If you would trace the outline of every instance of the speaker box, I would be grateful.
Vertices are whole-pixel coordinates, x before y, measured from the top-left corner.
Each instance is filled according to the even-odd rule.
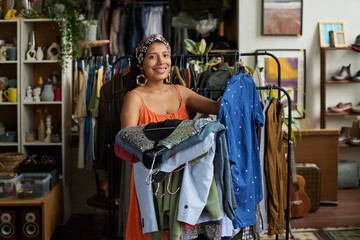
[[[20,210],[21,222],[20,220],[21,226],[22,227],[18,230],[21,231],[21,239],[24,240],[40,240],[42,235],[41,232],[41,212],[40,208],[21,207]]]
[[[0,209],[0,240],[15,240],[16,238],[16,212],[13,208],[13,210],[9,209]]]

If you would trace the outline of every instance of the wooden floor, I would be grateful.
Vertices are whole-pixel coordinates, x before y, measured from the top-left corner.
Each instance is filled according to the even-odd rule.
[[[312,228],[321,229],[327,227],[337,227],[356,226],[360,226],[360,188],[354,189],[346,189],[338,191],[338,206],[327,206],[321,205],[319,209],[315,212],[312,212],[304,216],[303,218],[293,219],[290,222],[292,228]],[[71,217],[66,226],[60,226],[56,231],[51,239],[52,240],[66,240],[70,239],[85,240],[92,240],[99,239],[95,230],[100,228],[94,224],[94,219],[92,215],[82,214],[76,214]],[[319,233],[323,240],[330,240],[325,233],[320,230]]]
[[[312,228],[321,229],[327,227],[339,227],[356,226],[360,226],[360,188],[354,189],[344,189],[338,190],[338,206],[330,206],[320,205],[320,207],[317,211],[309,213],[302,218],[294,219],[290,220],[290,224],[292,228]],[[320,231],[319,233],[323,240],[330,240],[324,232]]]

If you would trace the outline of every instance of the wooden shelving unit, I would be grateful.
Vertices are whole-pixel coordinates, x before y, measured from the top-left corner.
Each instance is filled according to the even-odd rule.
[[[327,73],[327,52],[330,51],[352,51],[350,47],[334,48],[336,47],[322,47],[321,50],[321,104],[320,127],[322,129],[326,128],[326,120],[328,117],[337,116],[349,116],[353,115],[356,116],[360,114],[352,113],[334,113],[327,111],[326,102],[326,92],[328,85],[332,86],[333,87],[337,87],[334,85],[340,85],[339,87],[349,84],[356,84],[360,83],[360,81],[353,81],[347,80],[337,81],[331,80],[330,76]]]
[[[41,198],[27,199],[19,199],[15,197],[0,199],[0,207],[13,207],[19,211],[28,207],[39,207],[41,210],[41,239],[45,240],[49,240],[59,224],[62,222],[63,216],[63,182],[64,181],[60,180],[48,194]],[[16,229],[16,235],[20,237],[20,229]]]

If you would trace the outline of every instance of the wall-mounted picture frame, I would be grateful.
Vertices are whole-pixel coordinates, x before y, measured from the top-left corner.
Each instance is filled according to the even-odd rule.
[[[318,24],[319,32],[320,46],[323,47],[328,47],[332,46],[333,41],[333,32],[336,31],[345,31],[344,24],[345,23],[341,21],[339,22],[319,22]]]
[[[303,109],[305,109],[306,83],[306,53],[305,49],[260,49],[255,52],[267,52],[273,54],[278,60],[280,64],[281,76],[281,87],[285,89],[290,95],[292,103],[292,111],[291,113],[293,118],[306,118]],[[261,72],[262,80],[261,84],[267,86],[271,84],[278,86],[278,67],[276,61],[273,57],[266,55],[259,55],[256,62],[259,67],[264,69]],[[285,96],[281,98],[281,102],[286,106],[288,101]],[[288,109],[287,106],[284,110],[285,116],[288,116]],[[279,93],[275,92],[273,96],[277,97]]]
[[[346,31],[344,30],[340,31],[333,31],[334,45],[334,47],[348,47],[348,44],[346,35]]]
[[[302,34],[303,3],[303,0],[262,0],[262,35],[269,36],[301,36]]]

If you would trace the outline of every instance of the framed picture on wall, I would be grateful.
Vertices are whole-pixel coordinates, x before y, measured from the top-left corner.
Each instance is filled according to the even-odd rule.
[[[334,47],[348,47],[347,39],[345,30],[341,30],[343,31],[333,31],[334,45]]]
[[[268,35],[291,36],[302,36],[302,22],[303,0],[262,0],[262,35]]]
[[[306,57],[306,53],[305,49],[268,49],[270,50],[260,49],[255,52],[267,52],[273,54],[278,60],[280,64],[280,86],[289,93],[292,103],[292,111],[291,113],[293,118],[303,118],[305,117],[303,109],[305,109],[305,97]],[[271,84],[278,86],[278,66],[276,61],[273,57],[266,55],[257,56],[257,65],[262,69],[261,73],[263,85],[267,86]],[[282,104],[287,105],[288,103],[286,96],[280,96]],[[284,107],[285,116],[288,116],[288,107]],[[278,93],[274,91],[274,97],[278,97]]]
[[[334,47],[334,31],[345,31],[344,26],[344,22],[319,22],[318,24],[319,28],[319,32],[320,46],[323,47]]]

